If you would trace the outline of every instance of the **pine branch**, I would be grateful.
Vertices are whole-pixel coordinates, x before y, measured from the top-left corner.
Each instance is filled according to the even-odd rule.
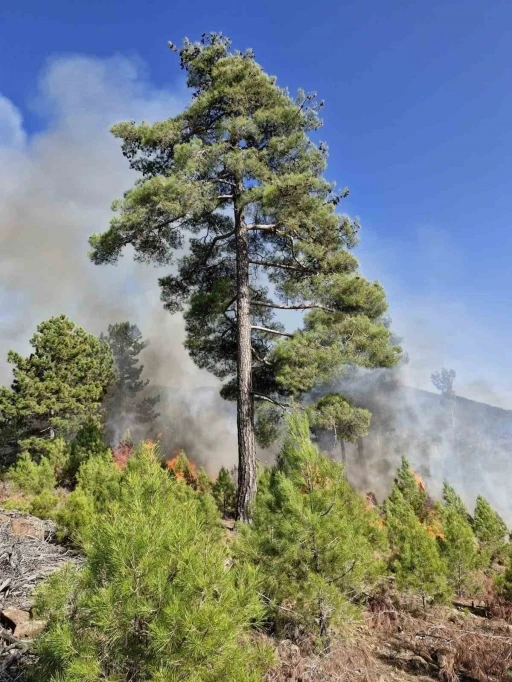
[[[262,394],[257,393],[253,392],[252,394],[254,398],[268,402],[277,406],[284,410],[286,410],[293,407],[293,405],[289,403],[284,403],[280,402]]]
[[[319,304],[306,304],[288,305],[284,305],[278,304],[274,302],[265,302],[252,299],[250,302],[251,304],[274,309],[293,310],[320,309],[328,312],[335,313],[335,310],[326,306]]]
[[[236,231],[234,227],[232,230],[226,233],[214,237],[210,243],[208,252],[203,261],[203,264],[206,264],[213,252],[215,246],[218,242],[231,237],[235,235]]]
[[[275,224],[255,224],[249,225],[248,224],[247,229],[251,231],[273,231],[277,228],[277,224],[273,223]]]
[[[287,337],[292,338],[294,334],[291,334],[284,332],[279,331],[274,329],[256,325],[252,325],[251,328],[253,330],[260,331],[273,334]]]
[[[316,270],[307,267],[301,264],[295,265],[288,264],[275,262],[263,261],[253,259],[249,259],[249,263],[255,265],[266,267],[273,267],[288,270],[311,274],[317,274]]]

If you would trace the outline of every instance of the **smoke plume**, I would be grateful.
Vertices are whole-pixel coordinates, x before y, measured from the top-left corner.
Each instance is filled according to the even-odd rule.
[[[185,446],[213,472],[221,465],[235,463],[236,443],[232,413],[219,397],[216,379],[194,366],[183,347],[184,332],[182,317],[165,313],[159,300],[158,269],[136,265],[128,252],[117,267],[95,267],[87,258],[89,235],[107,228],[111,202],[131,185],[135,179],[108,128],[117,120],[158,120],[174,115],[186,104],[184,89],[179,85],[172,91],[154,89],[146,81],[139,64],[124,58],[96,59],[74,55],[49,61],[40,78],[34,114],[45,123],[42,132],[27,133],[19,108],[2,96],[0,102],[0,383],[10,383],[11,373],[5,357],[10,347],[24,354],[29,351],[29,340],[38,324],[49,317],[63,313],[92,333],[98,334],[112,323],[128,320],[138,325],[150,344],[144,353],[145,375],[155,385],[165,387],[160,410],[166,443]]]

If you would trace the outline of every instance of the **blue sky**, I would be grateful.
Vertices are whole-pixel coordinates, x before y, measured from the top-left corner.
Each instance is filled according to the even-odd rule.
[[[426,384],[430,372],[445,364],[458,370],[462,392],[512,406],[512,362],[508,348],[512,335],[511,273],[512,163],[512,4],[498,0],[483,4],[474,0],[396,1],[352,0],[348,2],[264,0],[257,3],[192,1],[188,2],[93,0],[89,2],[6,0],[0,9],[2,36],[0,48],[0,94],[12,103],[22,117],[24,134],[30,139],[52,126],[52,114],[40,101],[40,79],[49,61],[76,54],[103,59],[122,54],[143,70],[145,82],[155,91],[168,90],[183,96],[182,74],[165,41],[179,42],[184,35],[196,39],[203,31],[220,30],[231,37],[236,48],[254,47],[258,61],[292,91],[299,87],[317,91],[325,101],[323,137],[330,147],[329,177],[352,191],[346,210],[361,217],[363,227],[359,252],[364,273],[380,279],[388,289],[392,315],[415,364],[417,382]]]

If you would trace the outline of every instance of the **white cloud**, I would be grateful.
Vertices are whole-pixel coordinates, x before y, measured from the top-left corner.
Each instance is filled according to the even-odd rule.
[[[24,145],[26,137],[23,127],[23,121],[21,113],[17,107],[8,99],[0,94],[0,148],[7,148],[18,149]]]

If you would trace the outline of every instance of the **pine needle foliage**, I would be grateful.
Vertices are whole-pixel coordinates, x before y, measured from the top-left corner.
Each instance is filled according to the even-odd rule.
[[[48,458],[43,457],[38,464],[32,459],[29,453],[23,452],[19,458],[15,466],[9,471],[8,478],[17,488],[26,493],[37,495],[45,491],[53,491],[57,482],[55,477],[53,468]]]
[[[350,486],[341,465],[320,453],[310,438],[308,418],[305,414],[295,413],[288,420],[288,435],[275,466],[264,470],[261,478],[251,525],[241,527],[238,554],[260,568],[264,577],[263,592],[269,607],[269,617],[277,631],[292,636],[305,632],[312,634],[322,646],[326,646],[332,627],[356,613],[351,601],[365,585],[370,585],[383,571],[382,557],[386,547],[385,537],[376,514],[367,508],[364,497]]]
[[[396,480],[396,485],[402,494],[406,502],[410,504],[418,518],[423,522],[426,518],[427,512],[426,505],[428,497],[425,488],[419,482],[407,459],[402,456],[401,464],[398,470]]]
[[[46,682],[200,682],[258,682],[271,660],[268,650],[250,642],[249,627],[262,617],[262,608],[257,596],[258,582],[255,569],[241,565],[226,567],[226,549],[221,539],[219,521],[206,515],[198,494],[184,483],[174,480],[163,470],[153,449],[146,447],[139,449],[126,468],[118,500],[103,514],[98,516],[94,531],[86,545],[86,564],[80,572],[67,568],[54,575],[39,592],[36,608],[40,616],[48,619],[49,625],[38,644],[39,661],[34,679]]]
[[[107,232],[91,236],[92,260],[97,264],[116,263],[126,246],[132,245],[136,260],[168,266],[188,242],[188,252],[178,260],[176,273],[160,278],[164,306],[171,312],[184,310],[187,336],[185,344],[194,361],[225,382],[221,394],[238,403],[239,453],[238,517],[247,519],[255,490],[254,400],[281,403],[291,396],[301,397],[319,382],[329,381],[343,373],[350,362],[364,367],[393,367],[400,357],[400,347],[392,345],[390,332],[382,320],[387,307],[384,289],[378,282],[369,282],[358,271],[358,263],[352,252],[358,241],[358,223],[336,211],[348,194],[323,177],[327,160],[327,145],[314,142],[310,137],[320,126],[321,101],[301,91],[295,99],[261,68],[250,49],[243,53],[231,50],[230,40],[215,32],[194,43],[186,39],[178,53],[193,95],[190,104],[178,115],[156,123],[119,122],[112,128],[131,167],[140,174],[136,183],[114,206],[116,213]],[[275,317],[277,309],[297,310],[304,315],[300,329],[288,333]],[[268,440],[273,432],[263,428],[262,433]]]
[[[229,471],[222,466],[212,488],[212,494],[223,517],[232,516],[235,510],[235,501],[236,493],[235,484]]]
[[[500,559],[504,558],[508,536],[508,527],[499,515],[483,497],[479,495],[477,498],[473,519],[473,530],[479,542],[483,554],[487,559],[488,563]]]
[[[454,506],[444,505],[443,510],[443,536],[439,541],[442,556],[446,563],[448,582],[455,593],[459,596],[473,593],[477,586],[476,579],[476,571],[480,564],[480,559],[478,549],[478,543],[466,515]]]
[[[14,380],[10,388],[0,387],[0,429],[17,433],[19,451],[28,451],[37,456],[45,454],[54,437],[72,438],[83,425],[91,421],[100,424],[99,409],[108,387],[114,378],[114,364],[109,346],[71,322],[65,315],[50,319],[40,324],[30,342],[34,350],[26,358],[13,351],[8,352],[8,362],[13,365]]]
[[[459,513],[462,516],[469,519],[468,511],[462,499],[455,490],[452,486],[445,481],[443,485],[443,501],[446,508],[452,509]]]
[[[412,505],[406,498],[396,483],[384,505],[387,530],[392,552],[390,564],[391,569],[396,577],[397,587],[402,590],[406,590],[421,596],[424,606],[428,599],[443,601],[449,593],[447,578],[447,567],[439,552],[436,540],[418,518]]]
[[[89,458],[84,459],[78,471],[76,478],[77,484],[75,490],[67,497],[63,506],[56,514],[56,520],[59,526],[59,538],[70,537],[76,545],[84,545],[94,530],[98,514],[106,512],[109,506],[119,499],[122,476],[113,459],[111,451],[103,447],[103,451],[92,452]]]
[[[438,540],[442,556],[446,562],[448,573],[448,582],[453,591],[459,596],[475,592],[478,588],[478,583],[476,571],[480,567],[482,562],[477,539],[474,533],[466,507],[462,499],[451,485],[444,481],[443,489],[442,520],[443,534]]]

